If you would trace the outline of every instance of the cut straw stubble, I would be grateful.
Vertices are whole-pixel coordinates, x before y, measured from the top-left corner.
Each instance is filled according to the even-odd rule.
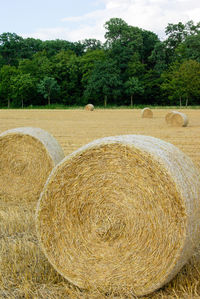
[[[199,196],[200,192],[199,173],[190,159],[174,146],[159,139],[147,136],[132,135],[109,137],[97,140],[81,148],[64,159],[52,172],[47,181],[37,206],[36,221],[37,231],[40,245],[50,262],[60,274],[73,283],[81,288],[96,289],[106,292],[113,292],[121,295],[129,293],[139,296],[148,294],[161,287],[172,279],[191,256],[199,240],[200,208]]]

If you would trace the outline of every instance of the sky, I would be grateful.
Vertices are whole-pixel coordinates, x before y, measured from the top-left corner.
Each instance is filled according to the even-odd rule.
[[[72,42],[92,38],[98,39],[104,41],[105,28],[103,24],[111,18],[121,18],[130,25],[154,32],[158,35],[161,40],[165,38],[165,29],[169,22],[175,24],[179,22],[185,23],[190,20],[193,20],[195,24],[200,21],[200,0],[0,0],[0,34],[7,32],[15,33],[25,38],[28,37],[38,38],[42,40],[64,39]]]

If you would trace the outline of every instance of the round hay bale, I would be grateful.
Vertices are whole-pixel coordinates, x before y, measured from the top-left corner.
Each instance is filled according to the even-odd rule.
[[[68,280],[81,288],[95,289],[122,294],[129,292],[138,296],[148,294],[161,287],[173,278],[193,253],[195,247],[199,242],[200,206],[200,177],[198,172],[190,159],[173,145],[153,137],[137,135],[123,135],[125,136],[108,137],[97,140],[79,149],[64,159],[59,165],[55,167],[48,179],[38,202],[36,217],[37,232],[40,244],[46,256],[55,269]]]
[[[188,116],[183,113],[176,111],[172,111],[168,113],[167,113],[165,117],[165,120],[168,125],[177,126],[183,126],[183,127],[187,126],[188,122]]]
[[[165,120],[167,124],[170,124],[170,120],[172,115],[177,112],[175,111],[172,111],[168,112],[165,116]]]
[[[88,104],[85,106],[85,110],[89,111],[93,111],[94,109],[94,105],[92,104]]]
[[[141,117],[144,118],[153,118],[153,113],[151,109],[149,108],[144,108],[141,112]]]
[[[189,122],[187,115],[183,113],[179,112],[173,112],[173,113],[170,118],[169,120],[169,124],[173,126],[184,127],[186,127],[188,124],[188,120]]]
[[[47,178],[54,166],[64,158],[64,154],[61,147],[53,136],[47,132],[39,128],[25,127],[17,128],[6,131],[0,134],[0,198],[6,200],[37,200],[43,188]]]

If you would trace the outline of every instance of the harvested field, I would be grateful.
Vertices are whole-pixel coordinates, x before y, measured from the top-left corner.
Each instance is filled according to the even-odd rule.
[[[126,110],[96,110],[89,115],[87,111],[81,110],[0,110],[0,132],[17,127],[39,127],[49,132],[56,138],[63,148],[65,155],[69,154],[80,147],[96,139],[108,136],[131,134],[141,134],[156,137],[175,145],[192,159],[195,165],[200,169],[200,110],[182,110],[182,112],[187,114],[190,121],[187,127],[168,127],[165,121],[165,114],[171,110],[161,109],[157,109],[153,110],[154,118],[150,119],[141,118],[141,110]],[[70,298],[96,299],[107,298],[135,298],[124,290],[124,292],[121,296],[114,294],[104,294],[98,290],[86,291],[82,291],[70,284],[54,270],[38,246],[38,241],[36,236],[34,219],[35,215],[35,203],[26,203],[20,204],[16,201],[9,202],[0,200],[0,298],[18,299],[25,298],[43,299]],[[161,289],[143,298],[159,299],[158,298],[170,299],[175,298],[185,299],[200,298],[200,249],[197,248],[196,253],[172,281]]]

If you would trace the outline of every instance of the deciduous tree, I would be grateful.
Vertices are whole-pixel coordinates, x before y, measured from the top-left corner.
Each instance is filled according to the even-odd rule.
[[[108,59],[102,62],[98,62],[95,66],[95,68],[92,73],[89,79],[85,94],[86,97],[95,97],[99,98],[99,96],[104,97],[104,108],[105,106],[106,108],[107,104],[108,97],[111,97],[116,98],[120,93],[120,88],[122,85],[120,78],[119,70],[116,66],[112,60]]]
[[[141,83],[137,77],[130,77],[128,81],[125,82],[125,90],[128,95],[130,95],[131,100],[130,103],[131,108],[133,105],[133,96],[136,94],[142,94],[144,92],[144,88]]]
[[[12,96],[14,97],[15,101],[15,105],[19,106],[19,100],[21,100],[21,106],[23,109],[24,105],[30,104],[30,102],[29,98],[31,98],[31,96],[35,91],[36,88],[34,78],[32,78],[30,74],[19,74],[15,76],[14,75],[11,79],[12,87]]]
[[[51,102],[51,97],[54,95],[58,94],[60,90],[60,88],[57,82],[54,78],[50,77],[44,77],[37,86],[38,92],[42,94],[46,100],[47,98],[48,100],[48,106],[50,106]]]
[[[17,75],[17,70],[15,66],[5,65],[0,69],[0,92],[2,97],[4,97],[7,102],[7,107],[10,108],[10,102],[12,97],[13,85],[12,77]]]

